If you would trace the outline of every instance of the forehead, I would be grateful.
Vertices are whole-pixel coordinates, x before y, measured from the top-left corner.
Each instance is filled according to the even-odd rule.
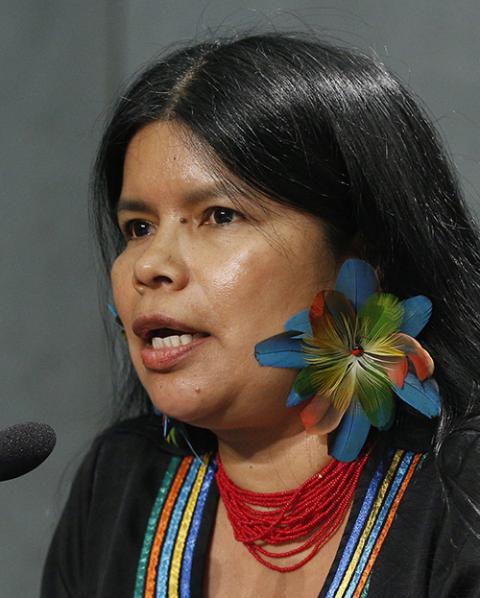
[[[170,198],[175,204],[179,201],[192,204],[217,197],[229,198],[235,205],[265,214],[273,214],[280,207],[271,198],[256,190],[227,170],[211,149],[200,141],[185,127],[174,122],[157,121],[148,125],[135,134],[128,146],[125,156],[120,197],[117,203],[117,210],[125,203],[125,198],[132,198],[165,203]]]
[[[191,188],[193,184],[214,182],[212,170],[207,163],[206,154],[202,157],[185,131],[180,125],[170,122],[155,122],[144,127],[133,137],[128,146],[124,163],[122,194],[129,194],[134,190],[136,194],[148,191],[153,187],[161,187],[164,192],[181,191]]]

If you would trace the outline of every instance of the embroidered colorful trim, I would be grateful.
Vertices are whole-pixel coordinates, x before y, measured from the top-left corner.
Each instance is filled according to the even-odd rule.
[[[385,474],[381,462],[372,478],[356,521],[344,550],[334,578],[329,588],[326,598],[362,598],[368,595],[368,587],[370,583],[370,575],[376,559],[389,530],[406,489],[418,465],[423,461],[425,455],[399,450],[395,451],[391,450],[388,455],[391,464]]]
[[[208,455],[206,464],[193,457],[173,457],[166,472],[148,522],[137,573],[134,598],[161,598],[186,597],[190,595],[190,579],[192,568],[192,560],[207,496],[214,477],[216,466],[212,455]]]
[[[148,522],[138,567],[134,598],[188,598],[191,593],[192,562],[207,497],[215,477],[216,463],[213,455],[208,455],[206,464],[192,457],[173,457],[165,474]],[[326,598],[367,598],[373,568],[407,487],[425,455],[399,450],[390,450],[374,472],[356,520],[346,543],[335,574],[326,594]]]

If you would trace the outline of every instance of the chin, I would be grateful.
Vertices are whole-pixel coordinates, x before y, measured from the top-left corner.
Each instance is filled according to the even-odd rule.
[[[203,427],[207,427],[229,408],[233,397],[237,394],[236,384],[232,381],[231,368],[217,361],[215,368],[209,359],[201,364],[184,364],[159,372],[147,369],[141,364],[135,364],[140,380],[154,406],[165,415],[183,422]]]
[[[199,385],[188,385],[184,382],[182,388],[174,387],[178,385],[162,384],[161,388],[148,386],[145,387],[152,403],[156,408],[164,414],[174,419],[190,424],[201,427],[208,427],[207,423],[212,421],[214,414],[218,412],[221,408],[216,400]]]

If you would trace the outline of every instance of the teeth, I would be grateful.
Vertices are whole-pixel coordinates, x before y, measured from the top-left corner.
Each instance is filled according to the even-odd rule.
[[[193,335],[189,334],[185,334],[180,336],[176,335],[172,335],[164,338],[158,337],[154,337],[151,342],[154,349],[160,349],[166,347],[176,347],[181,345],[185,345],[189,344],[198,338],[202,337],[202,334],[196,333]]]

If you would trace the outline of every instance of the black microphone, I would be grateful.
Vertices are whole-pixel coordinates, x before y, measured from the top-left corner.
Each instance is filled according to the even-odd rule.
[[[56,436],[54,431],[48,424],[32,423],[26,423],[13,425],[0,431],[0,481],[9,480],[24,475],[39,466],[51,453],[56,443]]]

